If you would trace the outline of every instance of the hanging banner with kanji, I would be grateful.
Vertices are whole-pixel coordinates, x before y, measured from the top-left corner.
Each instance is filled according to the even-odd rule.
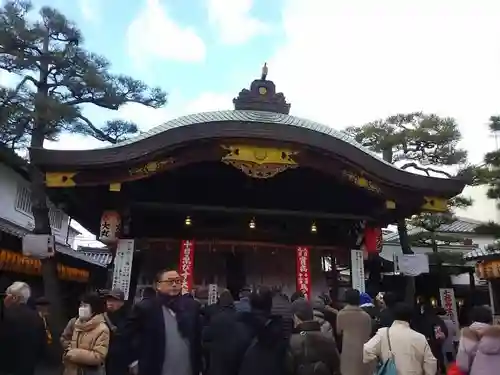
[[[116,255],[114,261],[113,276],[112,285],[112,289],[118,289],[122,290],[125,296],[125,300],[128,300],[131,278],[132,267],[134,254],[134,247],[135,241],[130,239],[122,239],[118,241]]]
[[[300,246],[296,250],[297,267],[296,276],[297,291],[301,291],[306,299],[310,299],[311,291],[310,266],[309,248]]]
[[[446,313],[456,328],[455,332],[460,332],[459,327],[458,314],[457,310],[456,301],[453,288],[439,288],[441,306],[446,312]],[[459,338],[455,337],[454,339],[456,340]]]
[[[180,257],[179,264],[179,273],[182,279],[182,294],[190,293],[192,288],[193,282],[194,260],[194,240],[183,240],[181,243]]]
[[[365,293],[365,282],[364,261],[363,250],[351,250],[351,278],[352,288],[357,290],[361,293]]]

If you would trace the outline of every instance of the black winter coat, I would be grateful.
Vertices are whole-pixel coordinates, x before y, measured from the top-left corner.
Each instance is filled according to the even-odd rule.
[[[36,311],[24,304],[20,304],[5,308],[0,324],[0,374],[19,375],[33,375],[37,364],[41,361],[47,345],[45,328],[42,320]]]

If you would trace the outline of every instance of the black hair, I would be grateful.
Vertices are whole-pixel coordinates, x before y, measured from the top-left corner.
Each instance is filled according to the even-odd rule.
[[[485,306],[476,306],[472,308],[471,314],[472,322],[475,322],[488,324],[492,324],[493,320],[493,317],[492,312],[490,308]]]
[[[383,298],[383,300],[385,304],[388,308],[392,308],[396,303],[397,301],[397,297],[395,293],[389,291],[389,292],[384,293]]]
[[[168,272],[180,272],[176,269],[169,268],[167,269],[163,269],[158,272],[157,273],[155,277],[155,282],[159,282],[161,281],[164,274]]]
[[[251,294],[250,299],[250,305],[252,310],[262,311],[267,313],[271,313],[272,305],[273,295],[270,289],[266,287],[259,287],[256,291]]]
[[[93,315],[97,314],[101,314],[105,312],[105,303],[103,298],[96,292],[91,292],[82,296],[81,301],[82,303],[90,305],[92,312]]]
[[[395,320],[404,321],[409,323],[411,320],[413,316],[413,308],[408,304],[403,302],[399,302],[394,305],[393,310],[394,318]]]
[[[219,297],[219,301],[218,302],[220,307],[229,307],[233,305],[234,304],[234,300],[232,295],[230,291],[228,290],[223,290],[220,295]]]
[[[292,303],[298,299],[302,298],[303,299],[305,297],[302,291],[297,291],[293,293],[290,299]]]
[[[360,304],[360,293],[358,290],[354,289],[348,289],[345,293],[345,300],[347,303],[348,304],[354,306],[359,306]]]
[[[446,310],[442,307],[436,307],[435,310],[436,314],[439,315],[447,315],[447,314]]]

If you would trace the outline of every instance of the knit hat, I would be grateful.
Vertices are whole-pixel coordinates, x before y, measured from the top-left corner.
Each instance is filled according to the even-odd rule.
[[[371,298],[368,294],[363,292],[364,293],[360,293],[360,305],[369,304],[373,303]]]
[[[313,310],[312,306],[309,301],[305,300],[306,299],[299,298],[293,302],[291,306],[292,314],[302,321],[308,321],[313,320],[314,315],[313,314]]]

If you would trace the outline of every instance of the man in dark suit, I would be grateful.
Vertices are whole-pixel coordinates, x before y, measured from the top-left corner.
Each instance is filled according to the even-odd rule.
[[[31,291],[29,285],[23,282],[17,281],[7,288],[4,301],[4,313],[0,323],[0,374],[19,375],[33,375],[36,367],[43,357],[46,345],[46,334],[43,321],[35,310],[26,305],[31,295]]]
[[[128,348],[128,355],[124,357],[137,361],[137,371],[139,375],[199,375],[201,367],[201,324],[199,303],[189,296],[181,294],[182,279],[176,270],[165,270],[158,274],[156,281],[157,296],[133,310],[130,318],[124,328],[121,336],[123,345]]]

